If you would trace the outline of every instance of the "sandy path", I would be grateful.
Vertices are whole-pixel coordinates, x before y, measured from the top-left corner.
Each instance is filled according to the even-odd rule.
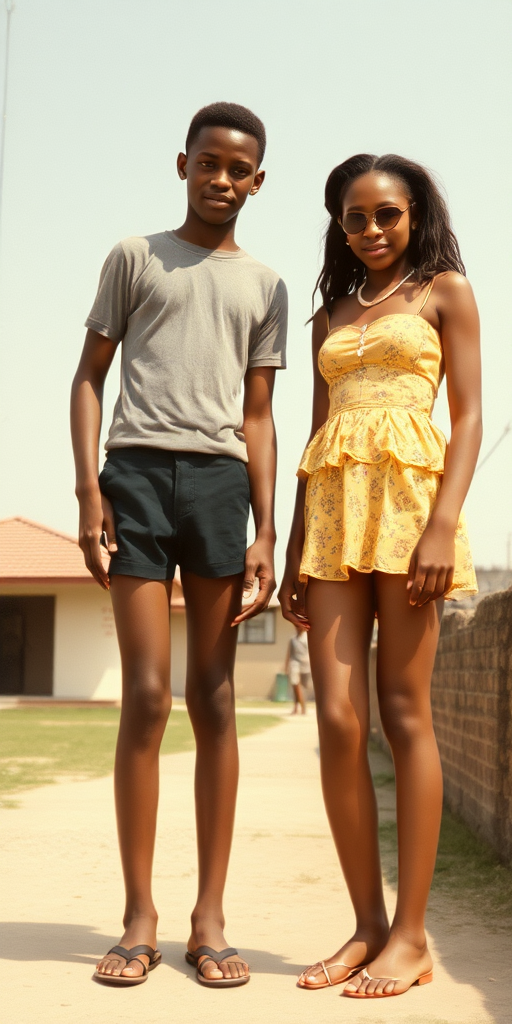
[[[269,1018],[281,1024],[322,1024],[342,1020],[375,1024],[389,1020],[412,1024],[508,1024],[511,1018],[512,990],[509,947],[498,934],[484,934],[477,918],[454,916],[453,908],[436,900],[428,922],[436,964],[434,984],[411,991],[398,999],[367,1003],[341,998],[339,987],[312,994],[295,988],[295,977],[306,963],[333,952],[352,927],[352,911],[342,884],[323,808],[319,783],[316,728],[313,713],[302,719],[285,718],[279,727],[241,741],[242,775],[236,833],[226,904],[229,940],[249,958],[254,976],[247,987],[217,993],[200,987],[183,958],[196,877],[192,791],[193,754],[189,753],[162,758],[162,790],[155,872],[155,890],[161,924],[159,944],[165,961],[142,987],[111,989],[90,982],[94,961],[118,939],[118,922],[122,899],[113,816],[111,778],[52,786],[25,793],[20,809],[0,811],[2,843],[1,883],[3,1020],[11,1024],[83,1024],[168,1024],[267,1024]],[[390,907],[395,895],[388,891]]]

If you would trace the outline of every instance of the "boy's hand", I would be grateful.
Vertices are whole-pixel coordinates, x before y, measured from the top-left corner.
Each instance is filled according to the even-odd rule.
[[[250,597],[254,588],[255,579],[259,579],[259,589],[256,599],[250,604],[244,607],[230,625],[235,626],[265,610],[276,587],[273,558],[274,543],[264,539],[257,539],[248,549],[246,553],[244,583],[244,597]]]
[[[110,579],[102,559],[100,542],[102,535],[106,535],[108,554],[114,553],[117,549],[112,505],[98,488],[95,492],[80,500],[79,545],[83,553],[86,566],[93,576],[103,589],[110,590]]]

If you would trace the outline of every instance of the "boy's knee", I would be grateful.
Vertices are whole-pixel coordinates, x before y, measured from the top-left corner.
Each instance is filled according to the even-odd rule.
[[[172,706],[172,699],[169,683],[156,676],[147,675],[141,676],[135,675],[125,681],[123,697],[124,708],[136,724],[138,730],[141,735],[147,734],[164,729]]]
[[[186,693],[186,703],[193,726],[196,731],[202,731],[212,735],[221,735],[231,726],[234,720],[234,695],[229,680],[212,685],[207,685],[207,680],[202,680],[202,685],[188,685]]]

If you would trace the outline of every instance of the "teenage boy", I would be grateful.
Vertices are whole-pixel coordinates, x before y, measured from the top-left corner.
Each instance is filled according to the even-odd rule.
[[[202,983],[221,988],[248,982],[249,966],[225,941],[222,902],[233,830],[238,773],[233,677],[238,624],[266,609],[275,585],[273,564],[276,443],[271,404],[276,369],[285,366],[286,290],[278,275],[237,247],[234,236],[238,215],[248,196],[256,196],[264,180],[265,126],[252,112],[236,104],[217,103],[201,109],[193,119],[177,163],[179,177],[187,182],[188,207],[185,222],[176,230],[124,241],[114,248],[104,265],[72,394],[71,416],[80,512],[80,544],[88,567],[99,584],[111,592],[123,670],[123,699],[115,766],[115,797],[126,898],[123,939],[99,963],[94,977],[113,983],[141,983],[162,958],[156,947],[157,914],[150,889],[157,812],[159,748],[171,706],[169,615],[173,575],[179,563],[187,613],[188,654],[186,697],[197,745],[195,788],[199,872],[198,893],[186,955]],[[121,388],[106,446],[107,460],[98,482],[98,450],[104,382],[119,342],[122,346]],[[246,531],[250,504],[255,522],[256,540],[246,551]],[[99,543],[105,536],[111,559],[108,574],[102,563]],[[256,578],[260,586],[254,600],[242,608],[242,595],[251,595]]]

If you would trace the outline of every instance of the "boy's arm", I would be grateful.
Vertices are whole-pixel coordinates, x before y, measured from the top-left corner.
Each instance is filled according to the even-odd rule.
[[[256,531],[255,542],[247,549],[245,566],[244,593],[251,594],[255,579],[259,579],[259,591],[255,600],[241,611],[231,624],[235,625],[263,611],[267,607],[276,585],[274,574],[274,548],[276,538],[274,520],[274,505],[277,449],[275,428],[272,413],[272,399],[275,376],[275,367],[253,367],[246,372],[244,383],[244,416],[243,427],[249,460],[247,468],[250,486],[251,502]]]
[[[80,514],[79,529],[79,543],[84,555],[86,566],[103,589],[109,589],[109,577],[101,559],[100,536],[106,531],[109,552],[116,549],[113,517],[111,505],[101,494],[98,483],[98,453],[102,414],[102,404],[104,383],[116,350],[116,342],[88,329],[80,362],[72,384],[71,399],[71,430],[76,472],[76,493],[79,503]]]

